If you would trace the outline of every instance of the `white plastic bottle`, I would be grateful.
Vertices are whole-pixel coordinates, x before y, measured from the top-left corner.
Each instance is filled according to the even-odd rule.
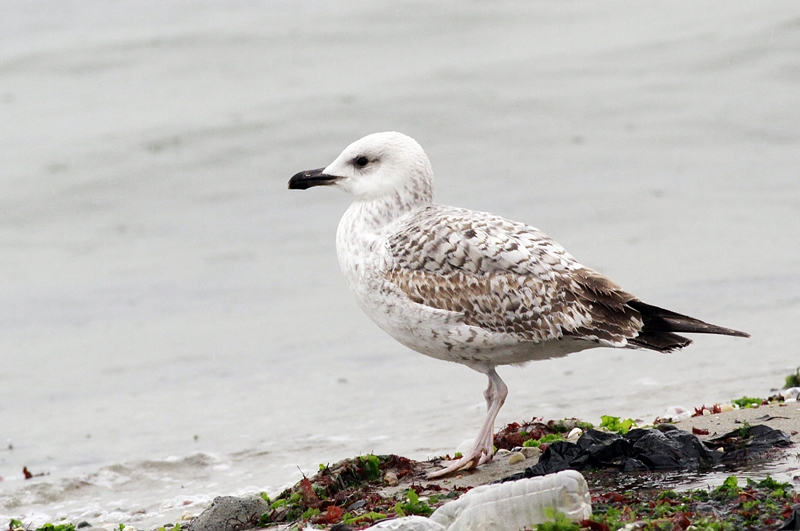
[[[420,517],[407,517],[380,523],[370,528],[397,531],[518,531],[531,528],[550,519],[553,512],[561,513],[574,522],[591,517],[591,499],[586,481],[578,471],[566,470],[553,474],[509,482],[476,487],[458,499],[441,506],[427,519]]]

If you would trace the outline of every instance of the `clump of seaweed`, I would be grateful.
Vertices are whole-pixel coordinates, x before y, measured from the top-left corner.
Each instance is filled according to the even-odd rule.
[[[550,443],[565,439],[567,434],[575,428],[585,430],[593,428],[592,424],[574,418],[545,421],[539,417],[523,423],[510,423],[494,436],[494,446],[498,449],[512,450],[519,447],[534,446],[545,446]]]
[[[748,479],[743,487],[736,476],[729,476],[720,486],[713,489],[698,489],[679,492],[672,490],[609,491],[592,494],[593,515],[589,520],[562,527],[561,531],[571,530],[614,531],[625,527],[645,531],[665,530],[707,529],[714,531],[748,529],[776,529],[793,518],[800,520],[800,516],[793,507],[800,501],[800,496],[791,490],[790,484],[777,482],[769,476],[758,482]],[[797,527],[784,527],[791,530]]]
[[[265,527],[276,524],[299,522],[321,525],[343,524],[357,528],[364,527],[383,519],[409,515],[430,516],[435,508],[467,490],[463,488],[447,490],[437,484],[421,484],[412,480],[409,487],[391,491],[390,487],[397,487],[400,481],[408,477],[422,477],[422,464],[397,455],[365,455],[330,465],[321,465],[319,472],[310,478],[305,478],[293,487],[286,490],[273,500],[265,497],[271,509],[260,517],[259,524]]]

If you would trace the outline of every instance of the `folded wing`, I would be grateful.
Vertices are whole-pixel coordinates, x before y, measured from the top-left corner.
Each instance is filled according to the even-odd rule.
[[[520,340],[540,342],[572,337],[616,347],[635,346],[661,351],[670,351],[687,345],[692,341],[673,332],[697,332],[736,335],[746,335],[643,303],[601,274],[581,265],[557,243],[535,228],[489,214],[432,204],[407,221],[412,228],[397,231],[389,241],[387,280],[407,295],[412,301],[434,308],[461,313],[465,323],[493,332],[509,334]]]

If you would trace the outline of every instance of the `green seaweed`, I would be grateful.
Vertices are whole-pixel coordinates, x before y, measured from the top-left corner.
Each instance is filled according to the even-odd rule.
[[[627,433],[632,428],[637,427],[636,422],[632,419],[621,420],[620,417],[616,417],[607,415],[603,415],[601,418],[601,422],[600,427],[612,432],[623,434]]]
[[[741,427],[737,429],[739,436],[743,439],[747,439],[750,435],[751,426],[748,422],[744,421]]]
[[[369,523],[387,518],[388,514],[372,511],[359,515],[351,515],[351,513],[345,513],[342,517],[342,522],[347,525],[357,525],[365,523]]]
[[[545,510],[545,515],[549,520],[536,526],[536,531],[580,531],[581,525],[567,518],[565,514],[550,507],[546,507]]]
[[[732,475],[726,478],[721,485],[711,490],[699,489],[677,492],[673,490],[629,492],[622,493],[608,492],[593,494],[593,514],[590,519],[593,525],[582,525],[591,529],[605,529],[616,531],[637,521],[635,528],[644,531],[691,529],[716,531],[746,529],[776,529],[791,513],[793,505],[800,501],[800,497],[791,490],[791,485],[775,481],[769,476],[759,482],[748,480],[745,486],[739,486],[738,478]]]
[[[559,434],[548,434],[538,439],[529,439],[523,442],[523,447],[538,447],[543,444],[550,444],[554,442],[563,441],[565,440],[563,436]]]
[[[45,524],[35,530],[36,531],[77,531],[74,525],[70,523],[62,524],[45,523]],[[22,529],[31,529],[24,526],[22,522],[19,520],[11,518],[9,524],[9,530]]]
[[[761,398],[743,396],[743,397],[731,401],[731,403],[741,408],[752,408],[761,405],[765,400]]]
[[[409,500],[405,503],[401,502],[397,502],[394,507],[395,511],[398,516],[414,515],[429,516],[433,513],[433,509],[426,503],[420,500],[415,490],[411,488],[406,494],[406,499]]]
[[[727,477],[721,485],[715,489],[714,488],[713,494],[718,495],[723,495],[731,497],[737,496],[741,493],[741,489],[738,484],[738,478],[734,475],[732,475]]]
[[[800,387],[800,367],[798,367],[795,373],[791,374],[786,377],[785,382],[784,389],[795,387]]]
[[[368,480],[372,481],[376,480],[380,478],[382,474],[380,468],[381,463],[379,458],[375,455],[369,454],[370,455],[361,456],[360,459],[363,464],[367,472]]]

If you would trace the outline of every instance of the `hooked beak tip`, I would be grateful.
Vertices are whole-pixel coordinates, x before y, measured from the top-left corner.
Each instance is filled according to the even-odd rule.
[[[297,173],[288,181],[288,189],[297,189],[304,190],[316,186],[327,185],[331,185],[337,180],[336,176],[329,175],[324,173],[324,168],[320,168],[318,169],[303,171]]]

